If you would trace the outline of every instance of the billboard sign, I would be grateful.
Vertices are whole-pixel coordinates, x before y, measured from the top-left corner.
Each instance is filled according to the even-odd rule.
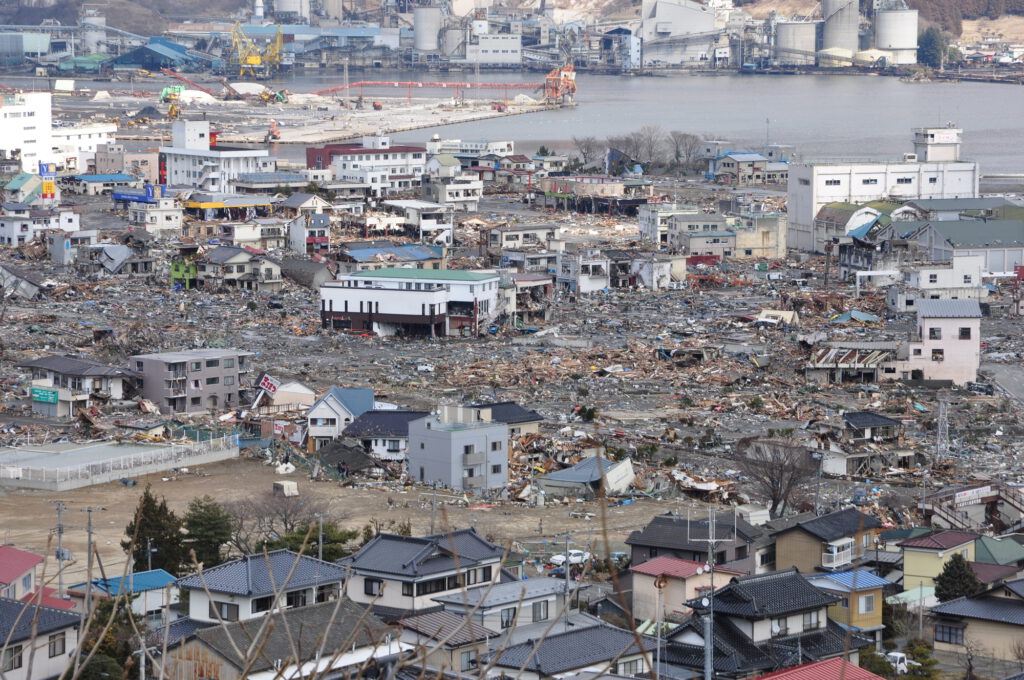
[[[57,404],[58,402],[58,390],[38,387],[31,387],[31,397],[33,401],[44,403]]]

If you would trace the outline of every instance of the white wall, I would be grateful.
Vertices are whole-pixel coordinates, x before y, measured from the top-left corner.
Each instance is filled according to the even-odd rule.
[[[78,630],[72,627],[38,636],[34,641],[26,640],[12,643],[10,647],[21,646],[21,667],[3,673],[4,680],[35,680],[60,676],[67,668],[73,657],[74,650],[78,643]],[[64,652],[51,657],[49,653],[50,637],[64,635]],[[31,668],[31,677],[28,675]]]
[[[0,149],[9,152],[17,149],[21,151],[22,169],[33,174],[38,173],[38,162],[43,161],[49,162],[57,160],[52,152],[52,131],[51,94],[47,92],[28,92],[9,95],[3,95],[0,110]]]

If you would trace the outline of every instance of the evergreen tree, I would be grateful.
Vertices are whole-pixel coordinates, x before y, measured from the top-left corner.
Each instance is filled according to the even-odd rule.
[[[225,509],[210,496],[191,499],[182,522],[187,533],[185,540],[185,565],[191,565],[192,558],[188,551],[195,551],[195,560],[207,568],[223,563],[222,547],[231,540],[233,533],[233,518]]]
[[[299,526],[293,531],[266,542],[264,547],[268,550],[287,549],[313,557],[317,557],[319,550],[319,525],[317,521]],[[325,561],[333,562],[348,555],[353,551],[346,546],[363,535],[360,530],[343,529],[334,523],[324,521],[323,526],[323,557]]]
[[[941,602],[946,602],[957,598],[976,594],[984,590],[984,586],[978,579],[963,556],[958,553],[953,555],[943,568],[942,572],[935,578],[935,596]]]
[[[944,52],[948,46],[948,40],[946,35],[939,29],[934,27],[930,27],[923,32],[919,37],[918,46],[918,62],[932,67],[937,68],[941,66]]]
[[[144,571],[151,567],[155,569],[164,569],[176,577],[184,560],[184,550],[181,531],[182,526],[181,521],[169,508],[164,497],[158,500],[147,485],[137,507],[134,518],[125,529],[126,539],[121,542],[122,549],[134,559],[133,571]]]

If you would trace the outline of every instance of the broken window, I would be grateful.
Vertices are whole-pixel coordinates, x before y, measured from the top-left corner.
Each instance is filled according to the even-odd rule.
[[[944,361],[944,350],[940,349],[933,349],[932,352],[931,357],[933,361]]]
[[[971,340],[971,327],[960,327],[959,330],[959,340]]]

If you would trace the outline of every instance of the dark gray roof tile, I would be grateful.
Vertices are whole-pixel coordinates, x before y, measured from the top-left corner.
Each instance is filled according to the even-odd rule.
[[[259,597],[273,594],[282,588],[287,591],[343,581],[344,569],[338,565],[284,549],[262,554],[251,555],[204,570],[198,574],[191,575],[178,580],[179,587],[192,590],[201,590],[205,588],[213,592]]]

